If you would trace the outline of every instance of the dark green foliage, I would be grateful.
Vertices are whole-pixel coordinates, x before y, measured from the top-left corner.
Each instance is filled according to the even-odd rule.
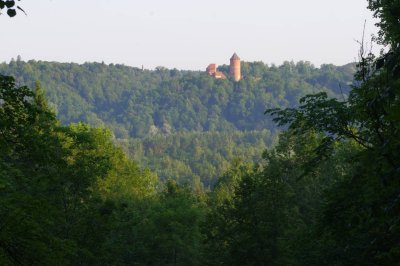
[[[17,15],[16,9],[18,9],[24,13],[26,12],[20,7],[21,6],[16,5],[16,1],[12,0],[0,0],[0,11],[5,9],[7,10],[7,14],[9,17],[13,17]],[[19,1],[21,0],[17,0]],[[0,13],[1,15],[1,11]]]
[[[292,131],[281,135],[279,143],[275,149],[264,153],[264,162],[260,165],[253,166],[244,164],[236,164],[221,178],[214,191],[210,203],[210,209],[205,228],[207,252],[211,253],[209,265],[318,265],[330,263],[320,263],[319,250],[319,236],[315,226],[324,203],[323,192],[337,182],[343,178],[343,169],[350,169],[351,164],[347,161],[353,156],[354,145],[350,143],[343,145],[337,145],[333,156],[318,165],[314,165],[313,171],[305,171],[304,166],[308,162],[314,159],[316,150],[323,140],[323,136],[311,133],[295,136]]]
[[[152,265],[200,265],[201,247],[200,223],[202,220],[202,214],[200,206],[196,201],[196,198],[192,195],[190,187],[178,187],[174,181],[170,180],[166,182],[166,186],[160,197],[160,203],[153,208],[149,218],[151,223],[146,225],[150,238],[143,242],[143,246],[149,251],[144,257],[144,261]]]
[[[399,1],[395,0],[368,0],[368,8],[374,12],[374,17],[379,19],[379,21],[376,25],[380,28],[379,33],[377,40],[380,44],[389,45],[393,48],[399,47],[400,39],[400,24],[399,20],[400,14],[400,5]]]
[[[318,221],[316,227],[320,235],[320,260],[335,265],[396,265],[400,258],[399,245],[400,235],[398,214],[400,210],[399,198],[400,140],[399,142],[400,123],[399,94],[400,76],[398,72],[400,55],[398,33],[400,15],[397,11],[399,6],[399,1],[369,1],[370,7],[381,20],[378,24],[381,28],[378,40],[383,44],[388,44],[388,51],[376,59],[373,55],[365,54],[361,46],[359,69],[355,77],[359,84],[354,86],[347,101],[330,100],[324,95],[316,95],[305,97],[298,109],[267,110],[277,116],[276,120],[282,124],[288,124],[298,135],[313,129],[324,134],[325,142],[317,148],[328,158],[332,158],[333,144],[337,142],[346,143],[353,140],[359,147],[353,152],[352,167],[344,172],[344,177],[326,191],[325,198],[326,202],[321,211],[321,217]]]
[[[148,197],[138,197],[134,198],[130,197],[120,198],[111,209],[113,213],[113,222],[108,233],[108,237],[105,244],[105,251],[106,256],[102,255],[104,264],[111,265],[200,265],[202,251],[200,229],[200,223],[203,219],[203,208],[200,203],[188,187],[180,187],[173,181],[170,180],[165,183],[165,186],[159,194]]]

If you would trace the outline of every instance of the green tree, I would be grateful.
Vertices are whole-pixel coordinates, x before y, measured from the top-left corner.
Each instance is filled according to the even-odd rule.
[[[319,153],[318,163],[326,156],[331,157],[334,143],[354,141],[359,146],[352,160],[353,168],[345,172],[345,178],[330,188],[326,194],[326,204],[319,224],[322,240],[321,260],[333,264],[356,265],[395,265],[399,259],[400,255],[397,243],[400,238],[400,229],[398,221],[399,201],[398,203],[400,150],[399,133],[400,118],[399,85],[399,60],[400,56],[398,26],[400,15],[397,11],[399,6],[398,1],[369,1],[369,7],[381,21],[377,24],[380,26],[379,42],[387,45],[388,51],[377,58],[370,54],[365,54],[362,47],[356,77],[357,83],[351,91],[348,100],[344,102],[334,99],[329,99],[325,93],[308,96],[302,99],[300,107],[296,109],[274,110],[266,111],[277,115],[276,121],[281,125],[286,124],[300,134],[312,129],[324,134],[324,140],[318,149]]]
[[[198,200],[192,193],[190,187],[178,186],[173,180],[169,180],[165,183],[165,187],[160,194],[147,198],[138,198],[134,200],[116,202],[118,206],[115,212],[116,221],[112,227],[106,246],[111,259],[108,263],[116,265],[200,265],[202,250],[200,228],[200,224],[203,219],[203,208]]]
[[[124,201],[148,197],[155,194],[156,177],[147,170],[142,170],[133,162],[128,160],[122,152],[113,145],[110,132],[104,129],[95,129],[83,124],[63,126],[56,120],[54,113],[49,110],[42,90],[38,83],[34,93],[26,87],[16,87],[13,77],[0,76],[0,147],[2,151],[0,157],[0,265],[53,265],[66,264],[79,265],[98,264],[115,257],[106,251],[107,244],[113,238],[108,233],[118,224],[115,213]]]

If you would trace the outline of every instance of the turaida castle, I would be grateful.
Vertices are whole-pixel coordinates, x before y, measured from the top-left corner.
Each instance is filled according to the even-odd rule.
[[[230,59],[230,75],[236,82],[241,80],[241,76],[240,59],[236,53],[234,53]],[[224,73],[217,70],[217,65],[215,64],[209,64],[207,68],[206,67],[206,72],[211,76],[215,77],[217,79],[226,79],[226,75]]]

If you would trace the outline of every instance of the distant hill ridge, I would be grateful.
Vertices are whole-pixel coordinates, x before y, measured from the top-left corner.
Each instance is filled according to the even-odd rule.
[[[111,128],[117,138],[146,137],[153,135],[168,135],[177,132],[196,132],[209,131],[226,132],[268,129],[274,131],[274,125],[263,113],[266,108],[290,106],[294,106],[300,97],[307,94],[325,91],[333,97],[341,97],[348,92],[355,70],[355,64],[348,64],[343,66],[325,65],[317,68],[308,62],[286,62],[279,66],[269,65],[259,62],[241,62],[242,80],[236,83],[232,80],[217,80],[202,71],[188,71],[159,67],[154,70],[148,70],[116,64],[88,63],[84,64],[13,60],[10,63],[0,63],[0,74],[16,76],[17,82],[32,87],[36,81],[40,81],[50,101],[56,110],[59,118],[64,123],[83,121],[95,126],[106,126]],[[224,73],[229,73],[229,65],[224,65],[217,68]]]

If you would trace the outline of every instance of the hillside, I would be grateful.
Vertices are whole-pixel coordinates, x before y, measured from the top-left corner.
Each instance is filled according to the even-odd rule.
[[[266,65],[262,63],[243,63],[242,70],[244,79],[237,84],[229,80],[216,80],[199,71],[187,71],[171,70],[160,67],[153,71],[118,65],[107,65],[99,63],[73,64],[35,61],[23,62],[13,61],[8,64],[0,64],[0,73],[15,76],[18,83],[34,87],[35,81],[40,81],[50,101],[54,106],[62,122],[67,124],[73,122],[83,121],[93,125],[105,125],[113,130],[117,138],[142,137],[158,132],[165,133],[184,131],[220,131],[272,129],[273,125],[263,114],[266,108],[292,106],[296,104],[299,97],[311,93],[327,91],[333,96],[340,96],[340,85],[345,93],[349,90],[347,84],[351,82],[354,69],[352,65],[338,67],[331,65],[324,65],[318,69],[308,63],[300,62],[296,64],[287,62],[278,67]],[[221,66],[221,71],[228,72],[227,66]]]
[[[322,65],[319,69],[307,62],[286,62],[279,66],[269,65],[259,62],[242,62],[242,71],[243,79],[237,83],[231,80],[217,80],[200,71],[186,71],[159,67],[154,70],[146,70],[120,65],[108,65],[100,63],[87,63],[83,64],[12,60],[11,63],[0,63],[0,74],[15,76],[17,83],[34,87],[36,81],[40,81],[55,112],[64,125],[82,121],[94,126],[104,126],[110,128],[116,137],[125,147],[133,157],[159,173],[160,178],[171,177],[181,180],[200,179],[207,184],[213,183],[235,157],[255,159],[254,154],[260,156],[263,150],[274,142],[276,127],[269,117],[264,115],[265,109],[276,107],[292,107],[298,103],[299,98],[307,94],[325,91],[332,97],[345,97],[353,80],[354,63],[342,66]],[[220,141],[232,139],[236,151],[230,153],[215,147],[214,137]],[[188,160],[186,155],[195,153],[195,147],[201,147],[207,151],[195,159]],[[249,141],[251,134],[257,134],[262,143]],[[227,75],[229,70],[226,64],[218,68]],[[169,145],[155,152],[152,148],[157,147]],[[188,141],[194,145],[177,145]],[[226,144],[224,149],[231,149],[230,144]],[[180,152],[169,152],[178,147]]]

